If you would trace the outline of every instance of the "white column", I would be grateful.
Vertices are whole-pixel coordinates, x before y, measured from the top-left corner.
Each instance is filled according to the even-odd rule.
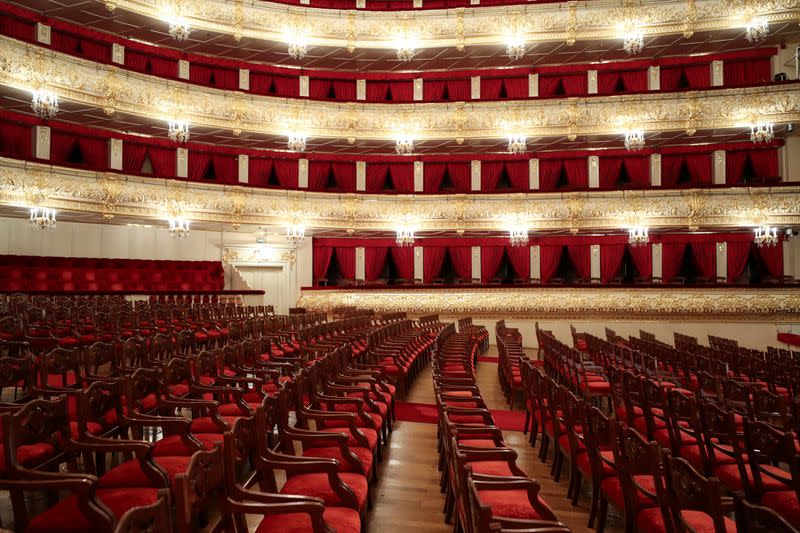
[[[727,271],[727,242],[718,242],[716,246],[716,277],[720,279],[724,279],[727,281],[728,272]]]
[[[356,247],[355,252],[355,280],[365,280],[365,247]]]
[[[303,5],[310,5],[310,0],[300,0],[300,4]]]
[[[480,246],[473,246],[471,250],[471,277],[474,279],[481,279],[481,250]]]
[[[713,152],[713,184],[726,184],[726,150],[717,150]]]
[[[245,154],[240,154],[238,157],[238,181],[241,183],[249,183],[249,156]]]
[[[366,162],[362,161],[356,161],[356,191],[366,191]]]
[[[650,154],[650,180],[651,186],[661,186],[661,154]]]
[[[530,247],[530,279],[541,280],[540,248],[540,245],[534,245]]]
[[[588,178],[589,188],[597,188],[600,186],[599,181],[599,156],[589,156],[587,161],[588,167]]]
[[[470,0],[470,5],[480,5],[480,0]]]
[[[533,158],[529,160],[529,188],[532,190],[537,190],[540,188],[539,173],[539,162],[538,158]]]
[[[528,97],[538,97],[538,78],[539,80],[538,74],[529,74],[528,79]]]
[[[188,177],[188,149],[184,148],[177,148],[176,153],[176,173],[177,177]]]
[[[480,76],[472,76],[470,80],[471,82],[471,99],[481,99],[480,92]]]
[[[423,3],[422,0],[413,0],[413,2],[412,7],[416,9],[418,8],[422,8],[423,7]]]
[[[250,73],[250,69],[239,69],[239,79],[238,83],[239,89],[246,91],[249,90]]]
[[[37,159],[50,159],[50,142],[51,132],[49,127],[45,126],[36,126],[34,130],[34,145],[35,147],[34,154]]]
[[[303,158],[298,160],[298,188],[308,188],[308,160]]]
[[[481,161],[477,160],[473,160],[471,163],[471,191],[480,191],[481,187]]]
[[[40,22],[36,22],[36,38],[37,42],[44,44],[51,44],[51,27]]]
[[[190,65],[188,61],[180,59],[179,62],[179,68],[178,75],[180,79],[188,80],[190,77]]]
[[[590,246],[590,280],[599,280],[601,277],[601,252],[599,244],[595,244]]]
[[[413,101],[423,101],[423,82],[422,78],[415,78],[413,81]]]
[[[660,90],[660,66],[652,66],[648,68],[648,91],[656,91]]]
[[[124,65],[125,59],[125,49],[123,45],[116,43],[112,43],[112,62],[117,64]]]
[[[366,79],[356,79],[356,100],[366,100]]]
[[[366,5],[366,0],[356,0],[356,8],[359,9],[365,9]]]
[[[116,170],[122,170],[123,154],[123,142],[121,139],[111,138],[109,141],[109,168]]]
[[[716,60],[712,62],[710,67],[711,69],[711,85],[716,87],[724,85],[723,62],[722,60]]]
[[[797,235],[791,240],[782,240],[783,252],[783,271],[785,276],[791,276],[795,278],[797,277],[795,257],[792,242],[796,245],[799,241]]]
[[[419,192],[423,191],[424,187],[424,169],[422,161],[414,161],[414,191]]]
[[[597,70],[588,70],[587,73],[588,94],[598,94],[598,75]]]
[[[299,97],[309,97],[309,77],[300,75],[299,78]]]
[[[662,243],[654,243],[651,248],[652,258],[652,279],[662,279]]]
[[[424,266],[423,251],[423,247],[414,247],[414,278],[420,280],[424,279]]]

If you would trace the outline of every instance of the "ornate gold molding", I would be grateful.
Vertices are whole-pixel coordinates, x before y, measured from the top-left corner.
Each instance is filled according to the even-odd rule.
[[[513,14],[508,6],[393,12],[339,10],[296,7],[262,1],[243,4],[222,0],[199,0],[176,7],[174,0],[113,0],[114,8],[133,12],[158,20],[163,20],[165,12],[176,11],[187,20],[193,28],[243,37],[283,42],[287,28],[300,28],[306,33],[309,44],[348,48],[393,48],[393,35],[387,29],[396,27],[399,21],[408,21],[409,28],[418,38],[420,48],[453,46],[457,47],[505,43],[503,32],[511,20],[529,42],[562,41],[571,44],[577,41],[619,37],[619,23],[628,19],[644,31],[646,36],[671,34],[690,35],[694,32],[744,27],[748,17],[758,14],[773,22],[797,20],[800,2],[794,0],[644,0],[633,11],[626,11],[619,0],[608,0],[513,6]]]
[[[393,231],[400,220],[412,221],[420,232],[435,230],[502,230],[509,212],[527,222],[532,230],[610,231],[635,223],[653,228],[722,227],[751,227],[757,224],[800,226],[800,185],[769,188],[704,189],[566,193],[443,195],[399,195],[343,194],[297,191],[280,191],[239,186],[226,186],[77,170],[0,158],[0,204],[29,206],[38,205],[79,212],[139,217],[145,219],[160,218],[177,211],[190,220],[281,227],[289,221],[296,221],[310,228]]]
[[[340,289],[302,291],[297,305],[312,310],[326,310],[343,306],[354,306],[373,309],[378,312],[406,311],[413,315],[437,313],[450,316],[496,317],[530,319],[594,319],[716,321],[721,320],[735,322],[770,321],[796,321],[800,315],[800,290],[787,288],[762,289],[744,288],[651,289],[608,288],[586,287],[578,288],[492,288],[376,290]]]
[[[295,99],[287,106],[287,99],[249,95],[161,79],[83,60],[5,38],[0,38],[0,84],[25,89],[45,84],[62,98],[103,109],[109,114],[117,111],[154,120],[180,118],[202,126],[283,136],[300,126],[309,136],[354,139],[394,139],[399,127],[413,127],[415,140],[430,140],[504,137],[509,124],[513,124],[517,132],[532,136],[619,135],[631,123],[649,132],[739,127],[746,127],[757,118],[779,123],[800,121],[800,92],[792,83],[764,87],[623,96],[539,100],[534,99],[512,102],[478,102],[439,104],[345,104]]]

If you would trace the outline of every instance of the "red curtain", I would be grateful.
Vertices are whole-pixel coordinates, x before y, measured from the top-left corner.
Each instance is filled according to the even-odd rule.
[[[272,172],[273,164],[273,160],[269,158],[257,158],[251,157],[249,160],[249,175],[248,184],[256,186],[265,186],[269,185],[269,180]]]
[[[211,66],[195,63],[190,63],[189,78],[192,83],[204,85],[211,85],[211,80],[213,71]]]
[[[356,86],[356,82],[353,80],[335,80],[332,82],[333,86],[333,91],[336,99],[348,101],[356,100],[357,91]]]
[[[439,192],[444,173],[447,165],[443,163],[425,163],[423,166],[423,190],[426,192]]]
[[[633,263],[640,277],[646,279],[650,279],[652,276],[652,246],[648,244],[641,246],[632,246],[628,248]]]
[[[687,154],[683,157],[691,177],[691,183],[694,185],[707,185],[712,183],[712,167],[710,154],[706,153],[702,153],[698,154]]]
[[[227,154],[212,154],[212,163],[216,180],[219,183],[233,184],[238,182],[238,158],[235,156]]]
[[[528,97],[528,93],[529,85],[527,77],[514,77],[504,79],[504,85],[508,98],[513,99],[520,99]]]
[[[323,191],[326,187],[331,167],[330,163],[325,161],[311,160],[308,164],[308,189],[314,191]]]
[[[160,177],[172,177],[176,176],[176,149],[149,146],[147,150],[153,171],[153,175]]]
[[[384,190],[388,168],[388,164],[380,163],[370,163],[366,165],[366,181],[365,188],[366,192],[374,193]]]
[[[748,155],[746,151],[740,150],[732,150],[725,153],[726,175],[726,183],[731,184],[740,184],[743,179],[745,166],[746,164]]]
[[[528,160],[523,161],[506,161],[505,166],[506,172],[510,183],[513,189],[520,191],[528,191],[530,188],[530,164]]]
[[[56,50],[72,55],[76,55],[78,51],[78,38],[72,34],[54,29],[51,32],[51,47]]]
[[[469,163],[449,163],[447,167],[448,173],[454,185],[456,192],[469,192],[471,189],[471,168]]]
[[[390,247],[392,258],[396,267],[398,277],[402,279],[410,280],[414,279],[414,247]]]
[[[366,82],[366,97],[367,101],[379,102],[387,100],[388,92],[388,82],[370,81],[372,80]]]
[[[662,246],[662,279],[665,283],[671,281],[678,273],[682,264],[686,246],[684,243],[664,243]]]
[[[59,163],[63,163],[73,151],[78,141],[78,137],[70,133],[65,133],[60,131],[54,130],[51,134],[50,159],[52,162]]]
[[[147,152],[147,146],[133,143],[123,142],[123,171],[127,173],[132,173],[137,174],[141,173],[142,168]]]
[[[337,263],[343,279],[350,280],[355,280],[355,247],[336,247],[336,255]]]
[[[611,188],[615,187],[619,179],[623,163],[623,159],[618,157],[599,157],[599,184],[601,188]]]
[[[563,246],[561,245],[540,245],[540,278],[542,283],[547,283],[553,276],[556,272],[560,263]]]
[[[249,83],[250,91],[259,94],[269,94],[274,91],[273,82],[273,77],[269,74],[262,72],[257,72],[251,71]]]
[[[661,91],[675,91],[678,87],[679,81],[683,72],[683,67],[679,66],[673,66],[671,67],[661,67],[659,73],[659,86]]]
[[[772,246],[756,247],[760,257],[765,265],[769,274],[780,279],[783,275],[783,246],[781,241],[776,245]]]
[[[749,151],[749,155],[751,166],[756,177],[762,179],[779,178],[780,174],[778,156],[778,149],[772,148],[773,149],[753,150]]]
[[[734,86],[768,82],[772,80],[771,63],[770,58],[760,58],[756,59],[750,59],[743,61],[723,61],[723,77],[725,86]]]
[[[489,283],[497,274],[503,258],[505,247],[503,246],[481,246],[481,275],[482,283]]]
[[[206,153],[193,151],[189,151],[188,166],[188,175],[189,179],[197,181],[198,180],[203,179],[211,160],[210,155]]]
[[[588,188],[588,175],[587,160],[583,158],[581,159],[568,159],[564,160],[564,165],[566,172],[567,179],[572,189],[584,189]]]
[[[423,86],[423,97],[424,101],[437,102],[443,100],[446,86],[446,80],[425,80]]]
[[[591,268],[590,245],[586,244],[568,244],[567,248],[570,257],[576,269],[576,272],[581,279],[588,280],[591,276]]]
[[[279,185],[283,188],[294,188],[298,187],[298,176],[299,172],[297,160],[289,159],[273,159],[273,166]]]
[[[505,251],[511,267],[515,273],[515,277],[520,278],[527,281],[530,277],[530,246],[506,246]]]
[[[683,156],[678,154],[673,155],[662,155],[661,160],[661,185],[665,187],[672,187],[676,185],[680,176],[680,172],[683,164]]]
[[[290,77],[276,76],[272,79],[275,94],[278,96],[295,97],[299,96],[299,77]]]
[[[332,81],[328,79],[315,79],[309,79],[309,97],[314,98],[320,99],[329,97],[332,87]]]
[[[109,151],[109,144],[107,140],[93,137],[81,137],[78,142],[82,156],[88,167],[97,170],[106,170],[108,167]]]
[[[413,82],[410,80],[404,80],[400,81],[389,81],[389,89],[392,101],[398,102],[411,102],[413,99]]]
[[[710,87],[711,79],[710,68],[709,64],[697,64],[695,65],[687,65],[683,67],[683,72],[688,83],[689,88],[694,89],[701,89]]]
[[[388,247],[365,247],[365,277],[366,281],[374,281],[378,279],[384,274],[388,250]]]
[[[355,191],[356,187],[356,165],[351,162],[333,162],[331,166],[337,186],[340,191],[347,192]]]
[[[394,189],[398,192],[414,192],[414,172],[413,163],[391,163],[389,166],[390,175]]]
[[[491,78],[481,77],[480,82],[480,91],[481,99],[495,99],[499,98],[503,83],[503,80],[499,78]]]
[[[143,53],[135,52],[131,50],[125,50],[124,64],[126,68],[140,72],[144,72],[147,71],[148,60],[148,56]]]
[[[562,85],[567,96],[576,96],[585,95],[588,91],[588,82],[586,72],[580,72],[578,73],[561,75]]]
[[[449,99],[452,101],[468,101],[471,97],[471,83],[469,79],[463,79],[459,80],[447,80],[447,91],[449,95]]]
[[[314,283],[316,284],[319,279],[325,277],[329,268],[333,252],[333,248],[328,246],[322,246],[313,248],[313,269]]]
[[[539,159],[539,189],[543,191],[551,191],[556,189],[557,183],[562,171],[562,161],[555,159]]]
[[[0,150],[3,154],[27,158],[32,156],[32,132],[30,127],[26,125],[14,124],[7,123],[0,126]]]
[[[691,247],[694,261],[698,269],[699,274],[707,279],[712,280],[716,279],[716,243],[712,242],[692,242]]]
[[[178,60],[174,59],[155,56],[150,56],[149,59],[151,72],[155,75],[161,77],[177,77],[178,73]]]
[[[423,279],[424,283],[430,283],[439,276],[444,262],[446,247],[425,247],[423,251]]]
[[[0,14],[0,33],[19,39],[29,41],[33,41],[35,37],[35,27],[32,22],[15,17],[3,14]]]
[[[727,270],[728,282],[733,282],[742,275],[746,266],[752,243],[747,241],[732,241],[727,243]]]
[[[212,85],[217,88],[229,90],[233,90],[238,89],[239,83],[239,77],[238,70],[225,68],[215,67],[213,69],[213,74]]]
[[[502,172],[504,164],[503,162],[497,162],[483,161],[481,164],[481,192],[488,192],[496,190],[499,178]]]
[[[538,93],[539,97],[551,97],[555,95],[559,87],[561,87],[561,77],[557,75],[540,75],[538,79]]]
[[[111,46],[110,44],[88,39],[80,39],[80,48],[82,57],[93,61],[102,62],[109,62],[111,58]]]
[[[616,277],[620,270],[626,246],[625,244],[607,244],[605,245],[600,245],[600,250],[601,282],[606,283]]]
[[[635,70],[623,71],[620,73],[622,80],[625,92],[640,92],[647,91],[648,87],[648,72],[645,68],[644,70]]]
[[[623,160],[625,170],[632,186],[639,187],[650,187],[650,157],[625,157]]]
[[[620,77],[620,73],[615,71],[599,71],[597,74],[597,84],[598,94],[603,95],[614,94]]]
[[[448,248],[449,257],[458,277],[462,281],[467,281],[471,280],[472,276],[471,247],[467,246],[453,246]]]

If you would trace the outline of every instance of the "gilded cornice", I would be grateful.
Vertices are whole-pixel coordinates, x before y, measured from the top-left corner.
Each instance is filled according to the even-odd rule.
[[[550,193],[494,195],[393,195],[347,194],[276,190],[217,185],[85,171],[0,158],[0,203],[21,206],[37,205],[113,218],[121,215],[151,219],[177,213],[192,220],[240,225],[245,224],[283,227],[289,221],[296,221],[312,228],[394,231],[400,220],[415,225],[419,232],[438,230],[502,230],[509,216],[528,222],[531,230],[613,231],[635,224],[656,228],[740,227],[766,224],[783,227],[800,225],[800,185],[769,188],[708,189],[623,192]]]
[[[598,288],[594,287],[568,288],[548,287],[534,288],[515,287],[499,289],[454,288],[446,289],[360,290],[356,289],[308,290],[302,292],[297,305],[313,311],[351,306],[373,309],[377,312],[407,311],[410,315],[439,314],[451,316],[496,317],[528,319],[614,319],[637,320],[647,319],[664,320],[749,322],[756,321],[796,321],[800,315],[800,290],[788,288],[755,289],[749,288],[649,289]]]
[[[795,84],[780,84],[762,87],[623,96],[494,102],[399,104],[371,104],[341,103],[257,96],[166,80],[84,60],[6,38],[0,38],[0,84],[22,89],[48,87],[64,99],[104,109],[107,113],[122,112],[155,120],[178,118],[190,121],[194,125],[275,135],[281,135],[300,130],[313,137],[393,140],[400,129],[420,140],[430,140],[501,137],[512,131],[532,136],[591,135],[618,135],[627,127],[635,126],[649,131],[677,131],[747,126],[757,118],[779,123],[800,121],[800,92]]]
[[[646,36],[672,34],[691,36],[692,32],[744,27],[748,17],[758,14],[773,22],[797,20],[800,0],[641,0],[631,7],[618,0],[611,0],[494,7],[477,7],[436,10],[385,12],[305,8],[261,1],[233,2],[226,0],[105,0],[109,8],[129,11],[163,21],[168,13],[177,13],[187,19],[191,27],[230,35],[237,39],[244,37],[285,42],[287,30],[295,28],[307,36],[308,44],[349,48],[394,48],[392,31],[409,33],[416,36],[420,48],[496,44],[505,42],[504,29],[514,28],[530,42],[561,41],[571,44],[577,41],[619,37],[621,22],[626,21],[642,29]]]

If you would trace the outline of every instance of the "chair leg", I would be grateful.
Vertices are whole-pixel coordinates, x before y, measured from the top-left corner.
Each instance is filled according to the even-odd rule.
[[[608,502],[605,497],[601,497],[600,499],[598,511],[598,524],[596,529],[597,533],[603,533],[605,528],[606,518],[608,511]]]
[[[599,501],[599,480],[592,479],[592,498],[590,506],[590,510],[588,526],[590,528],[594,528],[594,523],[597,516]]]

